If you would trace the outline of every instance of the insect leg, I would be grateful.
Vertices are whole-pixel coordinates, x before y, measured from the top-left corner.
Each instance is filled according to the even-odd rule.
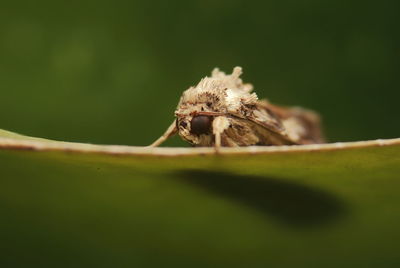
[[[176,124],[176,120],[173,121],[173,122],[168,128],[162,136],[160,137],[154,142],[150,145],[147,147],[156,147],[163,143],[165,141],[169,138],[176,134],[178,130],[177,129]]]
[[[212,124],[213,128],[213,133],[215,137],[215,141],[214,145],[217,152],[220,147],[221,147],[221,134],[229,127],[229,123],[228,119],[224,116],[217,116],[219,117],[215,117]]]

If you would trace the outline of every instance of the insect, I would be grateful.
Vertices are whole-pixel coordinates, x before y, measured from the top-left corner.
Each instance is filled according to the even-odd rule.
[[[259,100],[256,94],[252,92],[253,88],[251,84],[243,83],[240,77],[243,70],[239,67],[234,67],[232,74],[228,75],[216,68],[212,71],[211,76],[203,78],[197,85],[184,91],[181,97],[175,113],[176,118],[163,135],[149,146],[158,146],[172,136],[178,133],[180,137],[194,146],[212,146],[217,149],[222,146],[229,147],[260,145],[287,145],[320,143],[324,141],[321,132],[319,116],[315,112],[297,107],[290,108],[273,105],[266,100]]]

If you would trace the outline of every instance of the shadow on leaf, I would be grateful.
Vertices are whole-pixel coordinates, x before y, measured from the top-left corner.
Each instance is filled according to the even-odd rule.
[[[244,205],[253,209],[268,217],[272,217],[281,222],[292,227],[304,228],[322,226],[333,222],[346,214],[347,208],[342,200],[331,193],[306,185],[282,179],[266,177],[238,175],[234,174],[218,172],[209,172],[193,170],[188,170],[178,173],[178,177],[184,181],[198,187],[202,188],[210,193],[219,195]]]

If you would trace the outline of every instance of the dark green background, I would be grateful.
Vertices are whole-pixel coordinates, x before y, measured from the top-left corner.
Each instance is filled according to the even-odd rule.
[[[317,110],[322,114],[327,135],[331,141],[343,141],[398,137],[400,130],[398,122],[400,46],[399,29],[399,1],[258,1],[142,1],[10,1],[2,4],[0,11],[0,127],[25,134],[61,140],[114,144],[145,145],[160,135],[173,119],[173,112],[182,91],[195,83],[217,66],[229,72],[236,64],[244,68],[244,80],[253,83],[259,96],[269,98],[272,102],[289,105],[299,105]],[[184,144],[178,138],[168,145]]]

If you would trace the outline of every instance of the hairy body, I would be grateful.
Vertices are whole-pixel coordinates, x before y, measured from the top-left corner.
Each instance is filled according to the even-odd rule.
[[[195,87],[191,87],[183,92],[175,113],[176,119],[162,136],[150,146],[157,146],[170,137],[178,133],[183,139],[195,146],[212,146],[217,147],[224,146],[229,147],[259,145],[285,145],[323,143],[323,139],[321,133],[319,116],[314,112],[297,107],[289,108],[273,105],[266,100],[259,100],[256,94],[252,92],[253,88],[251,84],[246,84],[239,78],[242,72],[241,67],[235,67],[232,74],[228,75],[214,68],[211,77],[205,77]]]

